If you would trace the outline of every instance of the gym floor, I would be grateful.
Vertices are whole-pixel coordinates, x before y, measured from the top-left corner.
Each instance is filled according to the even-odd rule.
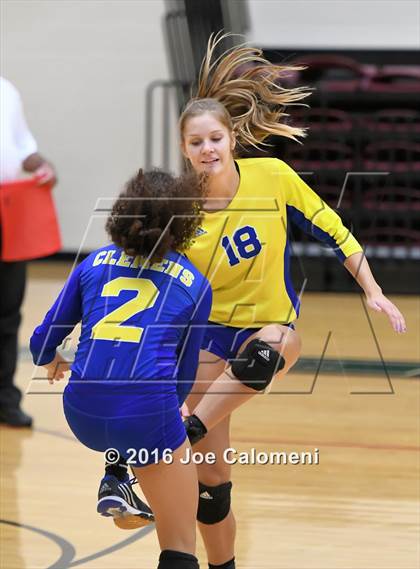
[[[298,328],[304,341],[301,364],[283,381],[274,384],[270,392],[255,398],[235,413],[232,426],[232,447],[240,454],[280,452],[308,452],[319,459],[317,464],[236,464],[233,469],[233,504],[238,524],[237,563],[239,569],[414,569],[420,565],[419,532],[419,498],[420,300],[412,296],[392,297],[407,318],[408,332],[402,336],[395,335],[382,314],[365,313],[360,295],[305,294]],[[130,532],[116,529],[111,520],[96,515],[96,494],[104,457],[79,445],[66,425],[61,406],[62,383],[50,387],[30,362],[28,339],[59,291],[71,267],[67,264],[35,263],[30,265],[20,338],[21,349],[16,383],[26,392],[23,408],[35,418],[33,431],[0,427],[1,491],[1,569],[84,567],[88,568],[153,569],[159,550],[153,526]],[[208,566],[200,538],[197,552],[203,568]]]

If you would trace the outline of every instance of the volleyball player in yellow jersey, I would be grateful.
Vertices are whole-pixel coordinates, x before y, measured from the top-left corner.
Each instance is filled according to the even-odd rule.
[[[213,63],[214,49],[220,39],[210,40],[200,75],[197,96],[188,103],[180,119],[181,148],[191,167],[198,173],[207,172],[209,185],[203,223],[187,256],[210,281],[213,289],[213,304],[195,384],[187,402],[191,416],[188,420],[187,431],[192,442],[207,433],[196,445],[197,451],[217,453],[217,463],[198,465],[200,488],[198,516],[199,525],[207,551],[210,569],[234,569],[235,520],[230,505],[230,466],[222,460],[223,451],[229,446],[229,421],[231,412],[270,383],[271,379],[284,376],[297,360],[300,350],[300,337],[292,325],[299,312],[299,300],[292,286],[289,273],[289,247],[287,231],[290,220],[331,246],[337,255],[364,290],[369,308],[384,312],[397,332],[405,332],[405,322],[400,312],[384,295],[372,275],[360,245],[343,225],[339,217],[282,161],[270,158],[235,159],[235,152],[239,145],[260,145],[269,134],[294,138],[305,135],[302,130],[282,123],[286,107],[304,98],[309,93],[304,89],[283,89],[275,83],[287,69],[270,64],[257,49],[239,47],[228,51]]]
[[[338,215],[282,161],[270,158],[234,159],[238,145],[259,145],[270,133],[293,138],[304,135],[302,130],[281,123],[286,107],[308,95],[304,89],[283,90],[276,82],[286,69],[271,64],[255,49],[244,47],[234,48],[212,63],[217,38],[210,41],[199,79],[197,97],[188,103],[180,119],[180,132],[183,153],[194,170],[209,174],[209,189],[204,220],[187,255],[197,268],[207,276],[213,288],[213,304],[197,377],[187,404],[191,413],[210,432],[195,446],[199,452],[216,452],[218,460],[215,465],[205,464],[198,466],[200,489],[198,518],[211,569],[231,569],[235,567],[234,555],[235,521],[230,505],[230,466],[222,460],[223,451],[229,446],[229,413],[261,388],[246,378],[245,385],[236,380],[245,372],[236,361],[230,366],[228,361],[237,358],[244,363],[251,359],[251,367],[261,365],[262,359],[255,350],[250,354],[250,346],[257,341],[256,350],[268,354],[267,348],[283,357],[274,361],[275,378],[281,377],[294,365],[300,353],[300,339],[292,324],[298,315],[299,300],[290,281],[288,227],[291,221],[332,247],[337,255],[365,292],[368,306],[385,314],[396,332],[405,332],[405,321],[398,308],[384,296],[373,276],[359,243],[343,225]],[[267,385],[270,380],[263,370],[261,374]]]

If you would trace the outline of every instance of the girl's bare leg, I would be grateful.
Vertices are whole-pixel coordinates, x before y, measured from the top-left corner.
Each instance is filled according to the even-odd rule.
[[[229,367],[214,381],[208,389],[206,395],[194,408],[194,414],[198,416],[209,431],[222,419],[230,414],[236,409],[259,392],[245,386],[233,375]],[[296,331],[288,327],[280,325],[268,325],[255,334],[249,337],[240,348],[240,353],[252,339],[262,339],[281,354],[285,361],[285,366],[275,376],[273,380],[282,378],[296,362],[299,356],[301,347],[300,337]]]
[[[226,417],[201,441],[194,446],[194,450],[202,453],[213,452],[216,456],[216,465],[201,464],[197,466],[200,483],[215,487],[230,481],[231,475],[231,467],[223,461],[223,451],[230,446],[229,428],[230,424],[230,417]],[[199,527],[206,549],[209,562],[213,564],[221,564],[233,558],[236,529],[236,522],[231,509],[228,516],[220,522],[212,525],[199,523]],[[187,402],[190,412],[192,413],[212,384],[224,371],[226,365],[225,361],[208,352],[201,352],[200,357],[200,364],[195,383]]]
[[[203,464],[198,466],[198,477],[201,483],[213,487],[231,481],[231,467],[223,459],[223,453],[230,445],[229,429],[231,412],[256,394],[257,392],[246,387],[230,374],[228,368],[225,372],[226,363],[215,356],[205,352],[202,358],[206,361],[201,363],[192,392],[187,402],[190,412],[196,414],[208,428],[209,432],[204,439],[194,446],[194,450],[203,453],[212,452],[216,454],[217,461],[215,465]],[[234,557],[234,549],[236,530],[236,524],[232,509],[225,519],[215,524],[198,523],[205,545],[209,562],[216,565],[225,563]],[[299,356],[301,343],[298,334],[293,330],[284,326],[271,325],[264,328],[249,338],[241,347],[239,351],[243,350],[247,343],[256,338],[263,339],[279,352],[286,360],[285,366],[275,377],[283,377],[294,364]]]
[[[196,519],[198,503],[198,484],[196,467],[192,464],[181,464],[180,459],[186,456],[186,450],[190,447],[188,440],[172,454],[173,460],[171,464],[166,464],[162,461],[142,468],[133,468],[134,473],[138,480],[142,490],[154,513],[156,522],[156,529],[161,550],[170,550],[188,553],[194,555],[196,546]]]
[[[198,478],[201,483],[211,487],[216,487],[231,480],[231,466],[223,460],[223,454],[226,448],[230,447],[230,417],[226,417],[213,429],[208,434],[204,439],[194,446],[194,451],[198,451],[202,453],[212,452],[216,454],[216,462],[214,465],[204,464],[198,466]],[[205,545],[209,563],[217,565],[227,562],[234,557],[234,553],[236,530],[236,521],[231,508],[228,514],[221,522],[213,524],[204,524],[199,522],[198,526]]]

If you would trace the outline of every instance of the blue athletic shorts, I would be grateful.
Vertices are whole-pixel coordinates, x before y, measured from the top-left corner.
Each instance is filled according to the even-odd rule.
[[[108,449],[116,449],[120,456],[128,460],[130,465],[139,467],[157,463],[162,457],[165,450],[172,452],[182,445],[186,438],[186,433],[180,413],[178,399],[175,386],[171,389],[162,389],[161,383],[136,389],[131,393],[128,387],[122,394],[114,389],[108,389],[108,386],[87,384],[74,388],[70,382],[65,390],[63,400],[64,411],[69,427],[80,442],[93,450],[104,452]]]
[[[235,327],[231,327],[212,322],[208,322],[202,344],[201,349],[216,355],[226,361],[235,359],[242,344],[252,335],[259,331],[262,328],[247,328],[243,329]],[[290,323],[284,325],[294,329],[294,325]]]

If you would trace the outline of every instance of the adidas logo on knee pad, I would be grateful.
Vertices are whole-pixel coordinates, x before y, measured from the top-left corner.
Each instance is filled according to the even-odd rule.
[[[259,357],[260,356],[268,362],[270,361],[270,351],[268,350],[262,350],[258,351],[258,353]]]

